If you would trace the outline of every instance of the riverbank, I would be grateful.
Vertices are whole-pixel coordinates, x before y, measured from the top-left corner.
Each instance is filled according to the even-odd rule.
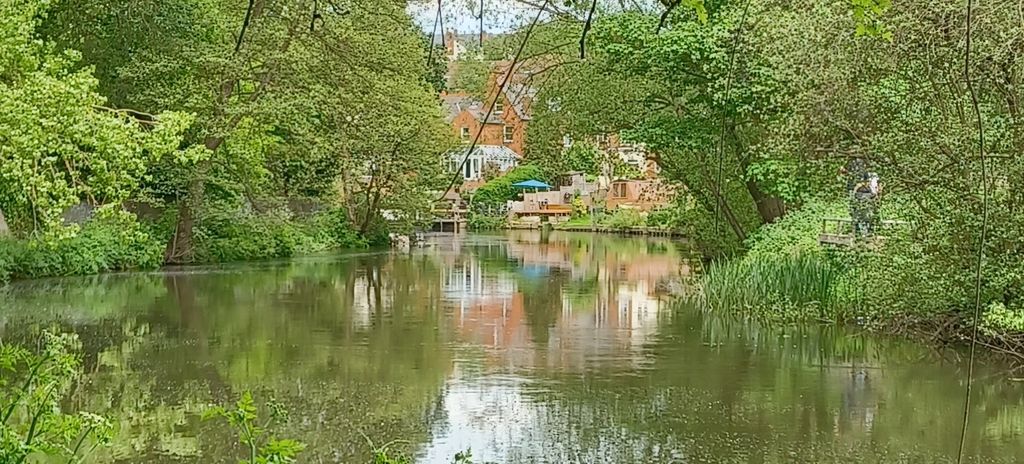
[[[676,206],[650,211],[644,211],[622,208],[595,216],[586,214],[569,218],[558,222],[551,221],[545,222],[535,221],[510,220],[506,217],[491,216],[476,214],[470,216],[467,224],[469,229],[473,231],[500,230],[540,230],[548,226],[553,230],[572,232],[605,233],[663,237],[688,237],[687,228],[683,226]]]
[[[811,204],[771,225],[764,226],[748,240],[746,253],[740,257],[711,263],[699,280],[699,290],[693,298],[705,309],[730,312],[769,321],[788,322],[816,321],[837,324],[855,324],[876,332],[906,336],[935,344],[957,344],[969,342],[974,332],[972,276],[933,267],[913,231],[890,231],[883,244],[825,247],[818,242],[821,219],[844,214],[842,204]],[[987,289],[989,282],[984,281],[981,318],[978,322],[979,345],[1024,362],[1024,315],[1019,308],[1009,307]]]
[[[112,209],[102,209],[84,223],[67,226],[57,233],[22,239],[8,238],[0,239],[0,283],[15,280],[139,270],[155,270],[164,264],[164,252],[173,232],[173,216],[143,220],[128,212]],[[362,236],[351,227],[344,212],[339,209],[331,209],[301,216],[277,212],[266,213],[210,214],[198,225],[191,264],[207,264],[267,260],[335,250],[366,248],[387,239],[376,234],[370,237]]]

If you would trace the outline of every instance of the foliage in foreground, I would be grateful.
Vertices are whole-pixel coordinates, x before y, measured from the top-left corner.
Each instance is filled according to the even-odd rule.
[[[250,391],[244,391],[232,409],[219,406],[208,408],[203,415],[203,419],[222,418],[238,433],[240,442],[248,449],[248,459],[240,459],[238,464],[289,464],[295,462],[296,456],[305,449],[305,444],[291,439],[276,439],[269,428],[279,423],[287,421],[288,415],[284,407],[272,398],[268,401],[262,418]]]
[[[14,464],[36,461],[44,456],[56,456],[64,458],[69,463],[80,463],[96,448],[110,441],[112,426],[105,418],[88,412],[66,413],[63,409],[64,400],[81,374],[80,345],[75,335],[44,332],[40,338],[38,351],[0,343],[0,462]]]

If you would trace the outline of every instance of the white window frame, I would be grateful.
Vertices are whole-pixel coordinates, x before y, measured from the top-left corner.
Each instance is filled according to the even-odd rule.
[[[503,143],[510,143],[514,142],[514,135],[515,130],[513,126],[507,125],[503,125]]]
[[[461,127],[461,130],[460,137],[463,142],[469,142],[471,136],[469,127]]]
[[[499,115],[503,113],[504,111],[504,106],[505,106],[502,98],[498,97],[495,101],[494,109],[494,113]]]

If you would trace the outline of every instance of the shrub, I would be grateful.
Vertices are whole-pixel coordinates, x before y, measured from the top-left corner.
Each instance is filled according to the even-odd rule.
[[[209,212],[195,228],[195,251],[198,261],[215,262],[227,262],[264,259],[293,256],[299,242],[297,229],[285,213],[277,212],[262,216],[250,213],[234,213],[221,210]]]
[[[489,216],[475,213],[471,213],[467,219],[467,227],[473,231],[482,231],[497,230],[501,229],[505,226],[506,220],[506,216]]]
[[[532,179],[546,181],[548,177],[540,167],[533,165],[523,165],[512,170],[504,176],[492,180],[479,187],[474,193],[472,199],[473,203],[482,205],[497,206],[503,205],[508,201],[516,198],[520,190],[512,185],[516,183]]]
[[[341,249],[364,248],[368,246],[368,242],[366,238],[360,236],[355,227],[351,224],[345,211],[340,207],[315,214],[308,222],[308,227],[311,231],[311,235],[316,237],[312,247],[306,247],[301,251],[308,252],[323,251],[327,249]]]
[[[646,226],[653,227],[671,229],[675,229],[680,227],[684,223],[683,218],[683,212],[679,205],[670,205],[670,206],[662,208],[649,212],[646,219]]]
[[[7,239],[0,242],[0,280],[54,276],[84,275],[104,272],[159,268],[162,262],[164,243],[148,232],[131,213],[104,207],[99,210],[94,218],[81,226],[66,227],[58,233],[26,240]]]
[[[286,211],[278,210],[263,214],[244,212],[213,211],[204,216],[202,222],[196,229],[196,256],[199,261],[212,262],[228,262],[283,258],[305,253],[313,253],[337,249],[366,248],[372,240],[360,235],[350,223],[344,210],[338,208],[324,211],[307,218],[296,218]],[[370,237],[378,241],[379,232],[375,232]],[[385,242],[388,234],[384,231]]]
[[[571,203],[572,211],[572,215],[571,219],[580,219],[588,216],[588,209],[581,196],[577,193],[572,199]]]
[[[748,255],[749,259],[756,259],[761,257],[778,258],[799,254],[818,253],[824,252],[818,240],[823,219],[831,217],[844,217],[848,215],[844,205],[819,202],[810,202],[799,209],[788,212],[784,217],[773,223],[765,225],[749,236],[746,243],[749,250]]]
[[[612,229],[620,230],[644,226],[646,221],[642,213],[636,210],[620,208],[601,218],[601,224]]]
[[[981,327],[984,332],[989,335],[999,335],[1005,333],[1013,333],[1017,334],[1024,333],[1024,311],[1019,309],[1015,311],[1008,308],[1003,303],[994,302],[989,305],[982,318]]]

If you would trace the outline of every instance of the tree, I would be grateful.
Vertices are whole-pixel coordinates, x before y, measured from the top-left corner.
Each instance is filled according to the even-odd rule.
[[[105,99],[96,92],[97,82],[88,69],[77,69],[79,56],[72,49],[59,54],[48,42],[40,40],[36,32],[39,18],[46,15],[49,6],[47,2],[9,1],[0,5],[0,49],[4,57],[0,62],[0,209],[0,234],[7,232],[6,217],[21,231],[50,231],[60,225],[60,216],[66,208],[83,199],[93,204],[119,203],[135,192],[149,165],[172,153],[178,154],[168,162],[179,162],[203,156],[197,151],[177,152],[181,133],[191,122],[191,117],[181,113],[165,113],[157,116],[108,108]]]
[[[436,147],[436,138],[440,112],[404,114],[404,123],[388,122],[390,128],[420,132],[417,140],[409,133],[395,139],[410,139],[409,144],[383,143],[373,117],[395,118],[387,111],[397,105],[407,109],[410,101],[436,108],[422,96],[433,95],[425,80],[437,85],[437,69],[425,69],[422,33],[415,29],[402,4],[360,0],[346,7],[299,0],[256,0],[248,4],[228,0],[197,3],[185,0],[153,0],[133,9],[131,19],[110,0],[80,0],[91,7],[66,5],[50,21],[48,30],[64,44],[85,43],[83,50],[118,102],[142,110],[177,109],[197,114],[186,143],[206,148],[211,157],[188,167],[163,164],[154,168],[148,194],[175,206],[179,217],[165,256],[170,263],[194,260],[193,231],[209,208],[237,210],[259,203],[253,200],[300,194],[331,200],[336,194],[334,180],[344,172],[353,174],[396,148],[411,150],[420,167],[426,167],[427,151]],[[422,184],[407,184],[411,192],[423,193]],[[378,40],[381,30],[391,31],[387,42]],[[358,139],[382,142],[372,149]],[[359,224],[369,224],[374,214],[360,217]],[[394,188],[401,184],[384,187],[376,175],[373,187]],[[406,103],[395,105],[391,96]]]

